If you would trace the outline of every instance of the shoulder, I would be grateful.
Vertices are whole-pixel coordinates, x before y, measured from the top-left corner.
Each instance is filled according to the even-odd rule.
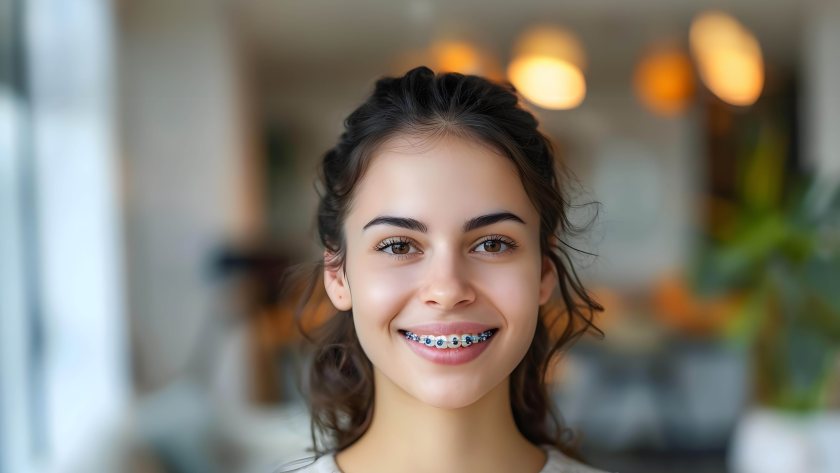
[[[547,453],[548,459],[546,464],[540,473],[607,473],[607,472],[585,465],[567,456],[555,447],[544,445],[542,447]]]
[[[335,461],[333,453],[316,458],[311,458],[302,460],[287,464],[272,472],[273,473],[341,473]]]

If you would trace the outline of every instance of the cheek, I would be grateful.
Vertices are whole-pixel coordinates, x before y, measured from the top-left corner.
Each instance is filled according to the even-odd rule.
[[[538,266],[529,259],[514,264],[488,268],[480,272],[481,283],[483,291],[497,307],[501,313],[505,314],[507,318],[519,320],[523,317],[533,317],[539,307],[540,273]]]
[[[414,290],[413,285],[417,279],[417,273],[409,267],[393,268],[373,268],[373,266],[361,266],[374,269],[359,271],[349,274],[354,317],[361,323],[368,325],[376,325],[387,329],[391,319],[398,314]]]

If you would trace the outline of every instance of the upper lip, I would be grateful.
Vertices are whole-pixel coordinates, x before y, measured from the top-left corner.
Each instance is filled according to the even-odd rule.
[[[473,322],[448,322],[446,323],[429,323],[400,328],[402,330],[411,332],[420,335],[432,335],[437,336],[455,334],[478,334],[496,328],[490,325]]]

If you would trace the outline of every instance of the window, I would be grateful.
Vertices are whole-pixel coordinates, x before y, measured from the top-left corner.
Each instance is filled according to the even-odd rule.
[[[0,0],[0,219],[0,408],[0,473],[65,470],[91,464],[102,451],[101,436],[121,415],[128,397],[128,364],[124,324],[121,226],[117,182],[118,171],[114,119],[111,3],[106,1]]]

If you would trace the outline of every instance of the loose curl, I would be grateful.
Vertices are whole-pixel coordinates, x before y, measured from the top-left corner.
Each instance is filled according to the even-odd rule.
[[[557,271],[560,300],[540,307],[536,331],[528,352],[510,376],[510,397],[515,423],[522,434],[534,445],[552,445],[575,457],[574,435],[563,423],[549,395],[546,376],[556,355],[589,330],[603,338],[603,333],[593,322],[594,314],[603,309],[585,290],[575,271],[563,237],[583,231],[568,219],[569,202],[559,184],[558,167],[550,141],[538,129],[537,118],[519,105],[519,98],[513,85],[496,83],[481,77],[456,73],[437,74],[423,66],[411,70],[401,77],[384,77],[377,81],[373,92],[366,101],[347,117],[338,143],[323,156],[316,187],[319,197],[317,224],[319,236],[329,258],[316,266],[308,279],[296,316],[304,336],[315,345],[309,373],[307,396],[311,413],[313,451],[317,456],[346,449],[365,433],[372,419],[374,394],[372,365],[362,349],[355,331],[351,311],[339,311],[312,330],[305,330],[302,322],[318,286],[325,266],[342,269],[346,254],[343,226],[356,188],[379,144],[400,133],[431,136],[452,133],[478,140],[495,148],[514,163],[530,200],[540,214],[540,249],[550,259]]]

